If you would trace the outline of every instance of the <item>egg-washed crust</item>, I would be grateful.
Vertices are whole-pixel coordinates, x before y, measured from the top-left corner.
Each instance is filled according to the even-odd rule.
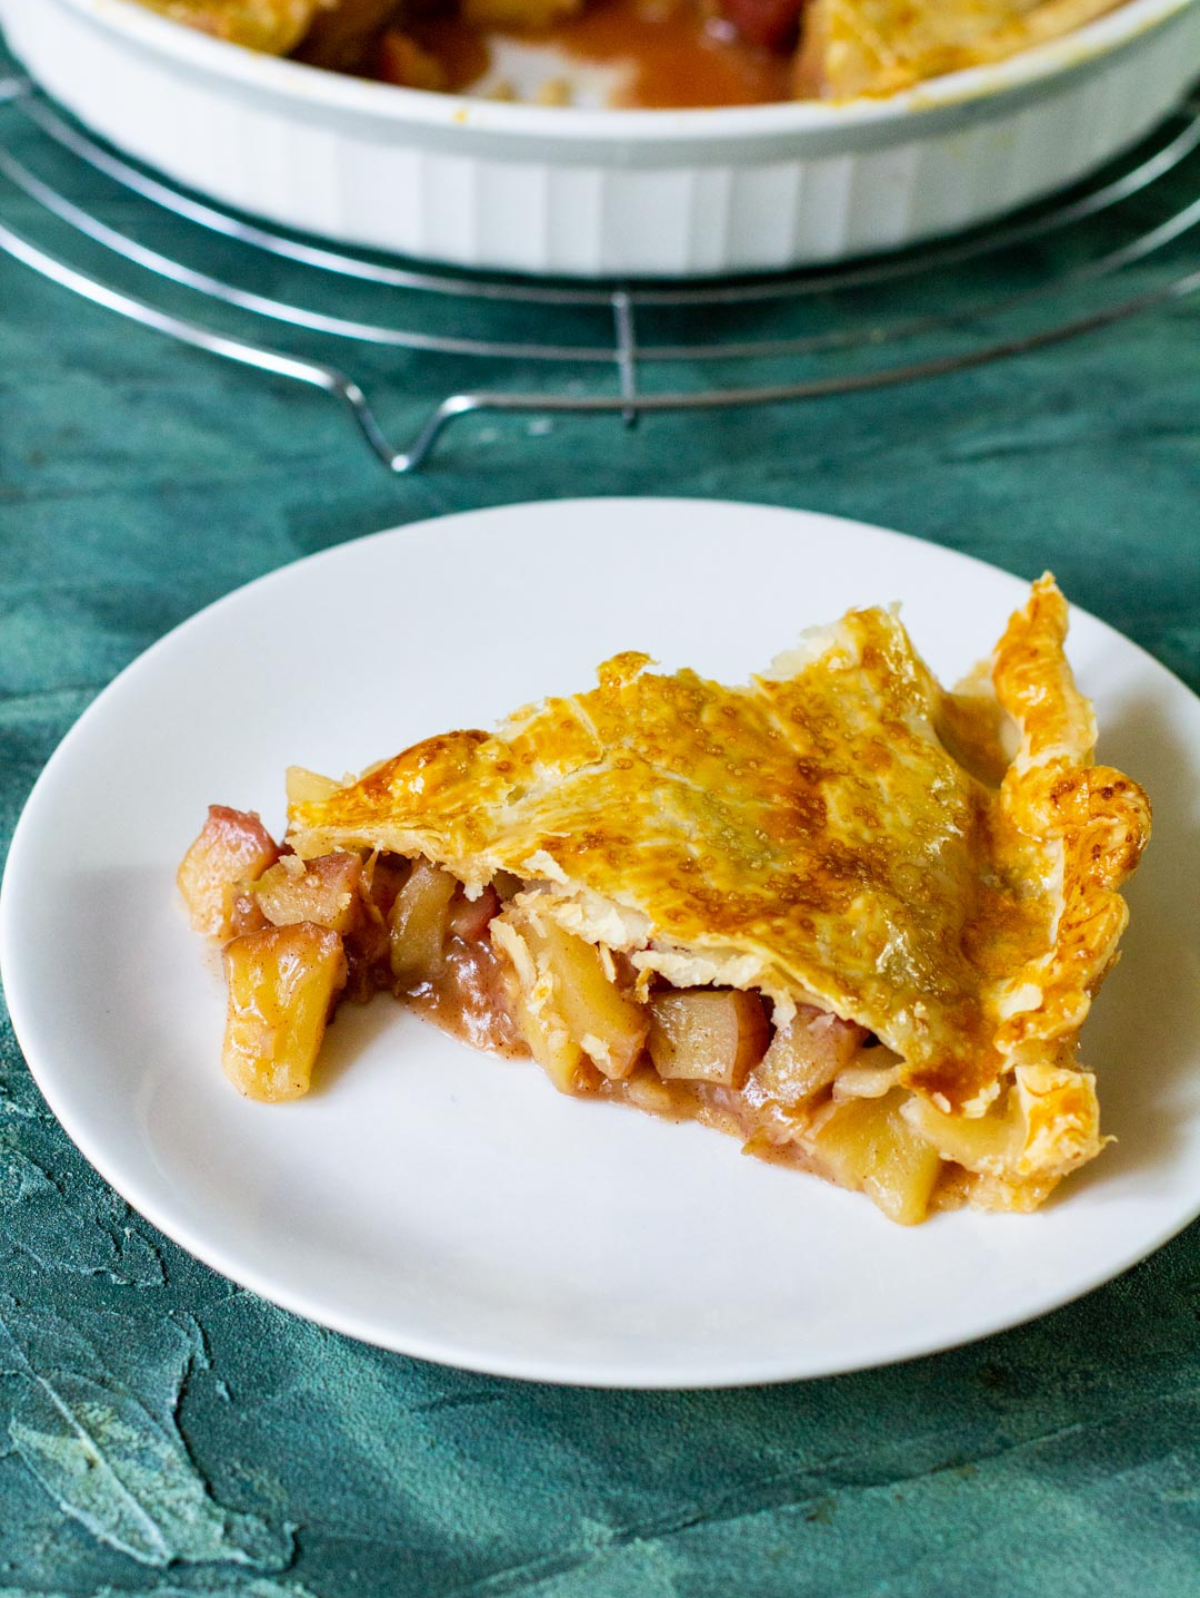
[[[476,890],[502,869],[538,886],[544,907],[570,931],[617,949],[681,986],[711,982],[762,991],[785,1020],[796,1002],[816,1002],[873,1032],[903,1060],[901,1082],[929,1105],[925,1135],[941,1114],[974,1117],[1022,1108],[1020,1145],[978,1168],[970,1198],[1001,1207],[1030,1207],[1057,1178],[1100,1148],[1094,1079],[1074,1066],[1075,1039],[1127,920],[1118,889],[1149,837],[1149,803],[1131,778],[1090,764],[1096,731],[1089,703],[1077,692],[1063,652],[1067,604],[1048,575],[1011,621],[991,661],[952,695],[940,689],[892,611],[854,610],[742,687],[724,687],[687,670],[660,676],[643,654],[622,654],[600,668],[597,688],[520,710],[494,735],[466,730],[424,740],[350,785],[291,804],[289,841],[303,857],[358,847],[429,856]],[[316,792],[305,774],[292,792]]]
[[[811,0],[804,13],[803,40],[796,67],[798,95],[844,100],[860,96],[886,96],[946,73],[996,62],[1069,33],[1113,9],[1121,0],[943,0],[919,5],[910,0]]]

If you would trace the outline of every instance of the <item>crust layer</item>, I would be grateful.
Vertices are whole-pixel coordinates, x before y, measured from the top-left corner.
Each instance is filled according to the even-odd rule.
[[[1074,31],[1114,8],[1121,0],[944,0],[918,7],[907,0],[812,0],[805,12],[802,48],[797,59],[797,94],[841,100],[862,96],[887,96],[946,73],[999,61]]]
[[[1096,723],[1065,662],[1066,604],[1048,575],[1012,620],[990,663],[950,695],[936,683],[892,611],[854,610],[744,686],[726,687],[689,672],[657,674],[644,654],[622,654],[601,667],[596,688],[521,709],[495,735],[466,730],[428,739],[340,789],[300,773],[293,778],[289,841],[306,858],[345,848],[427,855],[476,891],[502,871],[520,876],[562,926],[684,986],[711,983],[763,991],[785,1021],[797,1003],[815,1003],[865,1027],[897,1054],[922,1133],[968,1173],[968,1197],[993,1207],[1026,1208],[1101,1147],[1093,1077],[1075,1067],[1075,1042],[1092,996],[1112,962],[1127,913],[1117,890],[1149,838],[1149,802],[1131,778],[1091,763]]]

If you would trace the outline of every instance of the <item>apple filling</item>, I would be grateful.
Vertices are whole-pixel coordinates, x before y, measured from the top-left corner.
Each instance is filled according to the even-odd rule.
[[[737,1135],[752,1155],[809,1169],[844,1187],[864,1191],[892,1220],[912,1225],[934,1208],[957,1204],[967,1172],[986,1170],[1024,1135],[1015,1105],[973,1120],[933,1110],[902,1087],[901,1061],[863,1028],[814,1004],[799,1004],[786,1019],[756,992],[714,987],[676,988],[627,953],[586,941],[554,921],[546,895],[503,873],[472,898],[448,871],[423,858],[337,853],[306,860],[274,843],[256,815],[213,806],[177,877],[194,927],[222,943],[229,996],[222,1065],[232,1082],[250,1098],[276,1103],[308,1092],[327,1024],[343,999],[362,1003],[384,988],[441,1028],[473,1046],[511,1057],[531,1055],[562,1093],[622,1101],[668,1119],[695,1119]]]

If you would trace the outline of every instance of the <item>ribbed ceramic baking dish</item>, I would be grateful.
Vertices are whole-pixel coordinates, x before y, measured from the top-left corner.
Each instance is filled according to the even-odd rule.
[[[48,92],[114,143],[183,182],[238,208],[334,239],[461,265],[574,276],[702,276],[781,268],[884,250],[975,224],[1071,182],[1141,137],[1172,107],[1200,68],[1200,0],[1130,0],[1085,29],[994,66],[954,74],[888,99],[829,105],[807,102],[700,111],[589,111],[502,103],[398,89],[253,54],[193,33],[124,0],[0,0],[9,45]]]

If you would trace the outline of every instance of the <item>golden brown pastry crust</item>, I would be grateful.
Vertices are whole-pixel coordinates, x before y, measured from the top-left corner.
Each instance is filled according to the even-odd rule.
[[[917,6],[910,0],[812,0],[805,12],[802,48],[797,59],[797,94],[841,100],[862,96],[886,96],[945,73],[998,61],[1066,34],[1112,10],[1121,0],[942,0]]]
[[[996,1207],[1027,1208],[1100,1146],[1093,1079],[1074,1067],[1075,1036],[1114,953],[1127,913],[1115,889],[1134,866],[1150,832],[1147,799],[1127,776],[1090,765],[1096,727],[1065,660],[1066,604],[1049,576],[1011,622],[989,668],[949,696],[935,682],[893,612],[855,610],[743,687],[725,687],[686,671],[657,675],[644,655],[622,654],[601,667],[596,689],[522,709],[495,735],[464,731],[427,739],[348,786],[291,804],[289,841],[303,857],[350,847],[426,855],[475,889],[503,870],[539,885],[546,913],[591,941],[619,949],[679,985],[713,982],[765,992],[785,1019],[795,1004],[814,1001],[874,1033],[903,1060],[900,1082],[928,1108],[922,1131],[990,1115],[997,1136],[972,1167],[968,1197]]]

